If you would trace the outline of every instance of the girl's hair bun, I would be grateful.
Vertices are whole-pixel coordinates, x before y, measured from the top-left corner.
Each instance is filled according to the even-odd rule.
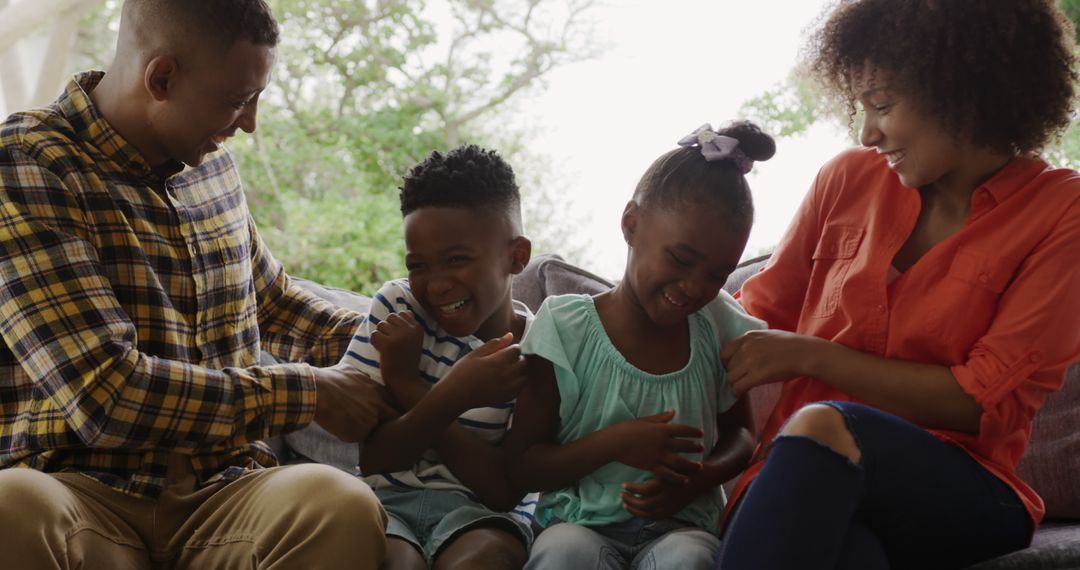
[[[719,129],[718,134],[731,137],[739,140],[739,148],[747,157],[756,162],[769,160],[775,153],[776,147],[774,139],[769,135],[765,133],[753,122],[745,120],[732,122]]]

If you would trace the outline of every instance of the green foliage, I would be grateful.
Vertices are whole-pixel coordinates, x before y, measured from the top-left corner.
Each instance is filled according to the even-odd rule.
[[[820,97],[810,82],[794,71],[786,80],[744,103],[740,108],[738,116],[753,120],[767,132],[777,137],[789,137],[803,133],[823,117]]]
[[[575,222],[552,197],[556,191],[547,161],[528,152],[523,129],[506,128],[503,114],[511,112],[511,105],[539,85],[546,73],[560,65],[590,57],[595,53],[584,16],[594,0],[269,0],[282,29],[274,78],[260,102],[258,131],[251,137],[238,137],[230,148],[239,165],[250,207],[265,242],[291,273],[330,285],[370,293],[385,280],[404,274],[402,234],[397,194],[402,174],[434,150],[446,150],[467,141],[498,150],[515,168],[522,188],[527,230],[537,251],[556,251],[573,260],[583,251],[579,241],[567,238]],[[104,69],[112,58],[122,1],[108,0],[85,19],[79,33],[77,66]]]

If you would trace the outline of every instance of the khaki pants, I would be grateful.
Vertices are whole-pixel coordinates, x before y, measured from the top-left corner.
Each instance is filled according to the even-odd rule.
[[[386,516],[373,492],[360,480],[329,466],[308,464],[253,471],[232,482],[196,489],[196,479],[187,456],[175,455],[171,458],[164,492],[156,501],[119,493],[94,480],[75,473],[46,474],[28,469],[0,469],[0,567],[15,569],[198,569],[376,569],[384,558]]]

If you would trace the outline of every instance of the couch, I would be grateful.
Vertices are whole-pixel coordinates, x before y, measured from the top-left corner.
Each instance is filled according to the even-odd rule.
[[[1080,362],[1069,369],[1063,389],[1049,396],[1036,420],[1030,445],[1018,468],[1021,476],[1037,490],[1047,503],[1047,518],[1035,534],[1031,547],[972,567],[967,570],[1053,570],[1080,569]],[[611,282],[551,255],[536,256],[523,273],[514,278],[514,296],[535,311],[547,295],[566,293],[596,293],[611,287]],[[331,465],[355,473],[359,455],[359,446],[342,443],[315,424],[272,442],[284,462],[289,463],[314,461]],[[324,287],[298,279],[301,285],[337,305],[365,312],[370,302],[368,298],[346,291]],[[756,428],[759,433],[778,396],[780,384],[773,384],[755,388],[749,392]],[[731,275],[724,289],[735,292],[748,277],[761,269],[768,259],[764,257],[745,262]]]

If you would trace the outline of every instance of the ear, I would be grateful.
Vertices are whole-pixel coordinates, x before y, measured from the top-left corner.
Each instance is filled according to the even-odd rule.
[[[179,70],[178,62],[174,56],[157,56],[148,63],[144,71],[144,87],[149,95],[156,101],[163,101],[168,99]]]
[[[520,274],[528,264],[531,258],[531,241],[527,238],[523,236],[519,236],[512,241],[511,248],[511,274]]]
[[[639,221],[641,210],[640,206],[632,199],[626,205],[623,212],[621,222],[622,231],[624,235],[624,240],[629,244],[637,228]]]

